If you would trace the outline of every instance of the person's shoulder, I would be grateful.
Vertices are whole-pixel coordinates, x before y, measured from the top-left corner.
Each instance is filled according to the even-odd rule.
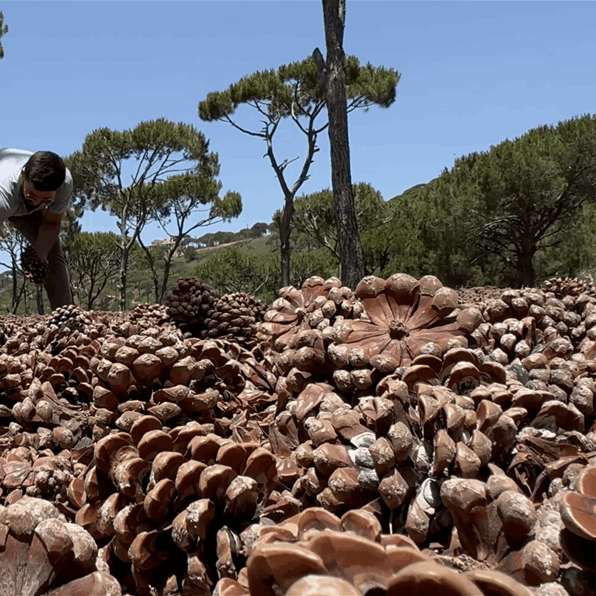
[[[34,153],[30,151],[12,148],[0,148],[0,160],[19,160],[23,159],[27,160]]]
[[[69,196],[73,193],[74,189],[74,183],[72,175],[69,169],[66,167],[65,179],[61,187],[61,191]]]
[[[29,158],[28,153],[21,150],[4,148],[5,149],[0,149],[0,187],[4,188],[5,191],[17,181],[23,166]]]
[[[19,175],[22,168],[32,154],[31,152],[17,149],[7,148],[0,148],[0,180],[13,180]]]

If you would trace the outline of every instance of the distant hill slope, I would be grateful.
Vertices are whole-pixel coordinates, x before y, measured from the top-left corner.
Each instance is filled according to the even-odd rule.
[[[400,198],[407,198],[409,194],[410,195],[413,194],[419,190],[427,185],[428,183],[421,183],[411,187],[404,191],[401,195],[397,195],[388,200],[387,202],[391,202],[396,200]],[[430,184],[434,179],[429,182]]]
[[[212,247],[204,247],[196,249],[197,259],[202,261],[212,255],[215,250],[228,248],[234,246],[241,252],[254,256],[260,256],[274,252],[275,246],[271,236],[269,235],[256,238],[238,240],[227,243],[223,243]]]

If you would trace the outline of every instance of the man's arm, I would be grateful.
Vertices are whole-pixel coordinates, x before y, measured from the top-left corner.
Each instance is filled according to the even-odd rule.
[[[62,221],[65,215],[64,213],[53,213],[47,209],[44,220],[39,229],[35,250],[38,257],[43,260],[47,260],[48,255],[59,235]]]

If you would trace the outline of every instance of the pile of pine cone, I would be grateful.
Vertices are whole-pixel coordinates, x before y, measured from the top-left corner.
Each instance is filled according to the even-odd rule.
[[[0,594],[130,596],[318,596],[325,594],[384,596],[435,594],[461,596],[595,596],[596,492],[596,290],[569,280],[550,280],[546,288],[503,291],[483,300],[464,300],[434,277],[397,274],[386,280],[367,276],[353,292],[336,279],[310,278],[299,288],[284,288],[268,310],[246,293],[218,297],[200,280],[190,278],[174,283],[165,305],[147,305],[126,313],[87,312],[72,306],[43,317],[0,317],[0,419]]]
[[[47,274],[48,268],[48,264],[47,260],[42,260],[38,257],[34,248],[32,245],[28,245],[21,253],[21,264],[25,277],[30,281],[37,284],[39,283],[43,283]]]
[[[165,296],[165,303],[168,315],[173,321],[191,332],[201,327],[208,312],[218,298],[210,287],[198,278],[194,277],[189,278],[183,278],[174,283]]]
[[[178,279],[168,291],[165,298],[166,311],[173,323],[189,336],[227,339],[235,341],[244,347],[253,348],[257,342],[258,325],[262,322],[268,306],[248,293],[240,292],[231,293],[218,298],[215,293],[205,282],[195,277]]]

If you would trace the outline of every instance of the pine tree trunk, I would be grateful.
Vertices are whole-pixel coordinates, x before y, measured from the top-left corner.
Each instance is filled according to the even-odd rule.
[[[165,262],[165,263],[162,281],[161,286],[158,297],[156,301],[159,304],[163,304],[165,299],[165,295],[168,289],[168,282],[170,274],[171,264],[171,258]]]
[[[291,244],[290,240],[291,232],[291,224],[294,212],[293,198],[286,197],[285,205],[280,220],[279,227],[281,256],[280,263],[281,285],[284,287],[291,285],[291,269],[290,265],[291,259]]]
[[[160,286],[156,295],[156,304],[162,304],[164,300],[168,287],[168,283],[170,267],[170,263],[166,261],[164,267],[164,271]]]
[[[126,300],[127,278],[127,264],[128,250],[124,248],[121,255],[121,260],[119,276],[120,281],[119,286],[120,294],[119,298],[120,306],[120,311],[125,312],[127,307]]]
[[[18,289],[17,266],[16,259],[11,255],[12,265],[12,312],[15,313],[18,307],[18,303],[20,302],[20,295]]]
[[[531,242],[527,241],[522,244],[521,251],[518,262],[518,267],[520,287],[533,287],[535,283],[535,272],[533,262],[533,256],[535,253],[535,249]]]
[[[120,224],[121,238],[120,245],[121,253],[119,277],[119,288],[120,294],[119,299],[121,312],[126,312],[126,297],[127,275],[128,248],[127,244],[126,229],[126,212],[124,211]]]
[[[340,276],[344,285],[354,289],[364,275],[362,249],[355,211],[351,177],[348,130],[345,67],[345,56],[343,48],[343,38],[345,19],[345,0],[323,0],[324,21],[327,53],[326,93],[326,101],[329,117],[329,132],[334,204],[340,252]]]
[[[181,239],[182,238],[178,237],[173,246],[166,254],[166,257],[164,261],[164,268],[162,281],[160,290],[156,301],[158,304],[162,304],[164,300],[167,291],[170,272],[172,260],[176,252],[181,244]]]
[[[43,285],[41,284],[36,284],[36,296],[37,310],[38,314],[43,315],[44,315],[43,291]]]
[[[23,277],[23,282],[21,288],[18,292],[16,299],[13,303],[13,311],[12,309],[13,314],[16,314],[21,300],[22,296],[25,295],[25,301],[26,299],[26,287],[27,281],[25,277]]]

